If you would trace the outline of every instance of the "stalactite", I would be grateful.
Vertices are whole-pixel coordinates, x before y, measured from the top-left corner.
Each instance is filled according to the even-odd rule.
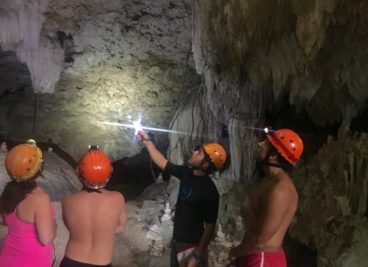
[[[30,70],[33,83],[33,88],[36,93],[52,93],[55,89],[55,84],[59,81],[60,74],[64,67],[63,65],[64,61],[64,50],[60,47],[58,43],[52,42],[49,38],[45,37],[41,37],[41,41],[37,49],[29,49],[21,45],[17,50],[17,54],[22,61],[27,63]]]
[[[19,0],[17,1],[2,1],[0,12],[0,45],[4,51],[9,50],[15,51],[18,57],[22,62],[26,63],[30,71],[32,79],[34,91],[37,93],[52,93],[55,89],[55,85],[58,80],[63,67],[64,59],[64,52],[58,43],[41,31],[44,19],[43,14],[46,10],[49,0],[41,0],[23,1]]]
[[[9,45],[10,44],[14,44],[18,43],[21,39],[21,27],[18,15],[18,12],[15,10],[8,10],[0,9],[0,42],[2,46],[5,44]]]

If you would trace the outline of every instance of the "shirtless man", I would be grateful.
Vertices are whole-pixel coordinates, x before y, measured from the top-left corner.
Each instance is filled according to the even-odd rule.
[[[252,197],[251,202],[253,214],[253,219],[249,222],[249,227],[240,245],[232,249],[229,253],[230,260],[236,258],[228,267],[265,267],[269,266],[276,267],[287,267],[286,258],[282,246],[284,237],[296,211],[298,200],[298,195],[295,187],[287,172],[299,160],[303,150],[303,143],[299,136],[294,132],[288,129],[280,129],[282,130],[272,131],[268,134],[266,139],[258,144],[257,156],[257,160],[261,165],[265,175],[258,189]]]
[[[100,150],[96,147],[93,147],[83,156],[77,168],[77,173],[83,185],[82,190],[64,198],[62,203],[63,219],[66,226],[69,231],[70,235],[66,248],[65,255],[61,263],[60,267],[84,267],[102,266],[110,267],[111,265],[115,235],[124,231],[126,221],[125,208],[125,200],[121,193],[110,191],[104,189],[112,171],[112,167],[109,158]]]

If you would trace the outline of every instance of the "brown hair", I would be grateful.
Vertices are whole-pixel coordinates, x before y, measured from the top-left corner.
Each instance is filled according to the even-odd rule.
[[[29,194],[32,190],[36,188],[37,186],[35,179],[30,179],[30,180],[23,182],[18,182],[14,181],[14,180],[7,183],[0,197],[0,214],[8,214],[14,211],[18,204],[26,198],[27,194]]]

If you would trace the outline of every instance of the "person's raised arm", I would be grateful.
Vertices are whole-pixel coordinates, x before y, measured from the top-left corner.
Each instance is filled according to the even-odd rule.
[[[156,147],[155,145],[149,137],[147,133],[143,131],[139,131],[138,134],[138,136],[147,149],[148,152],[150,156],[153,161],[160,169],[164,170],[168,161]]]

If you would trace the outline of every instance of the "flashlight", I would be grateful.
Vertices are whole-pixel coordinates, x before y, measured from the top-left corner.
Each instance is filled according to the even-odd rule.
[[[143,130],[142,129],[141,122],[141,116],[138,120],[133,122],[133,126],[135,130],[134,136],[135,135],[137,135],[139,131]]]

